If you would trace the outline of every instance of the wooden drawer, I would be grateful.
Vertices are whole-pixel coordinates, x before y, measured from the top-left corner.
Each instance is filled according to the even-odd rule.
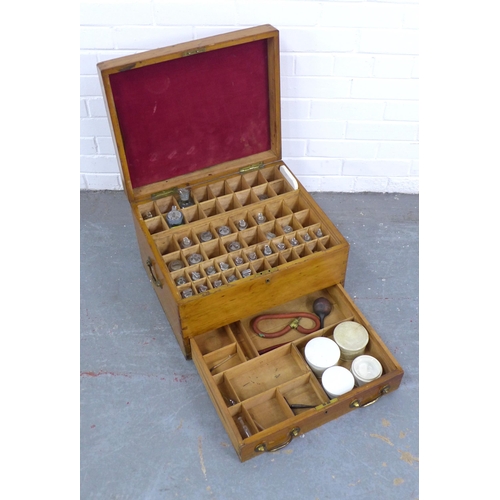
[[[305,335],[293,330],[276,339],[261,338],[252,331],[252,316],[195,337],[191,341],[193,359],[215,408],[241,461],[245,461],[260,454],[282,448],[294,438],[327,422],[356,409],[371,404],[399,387],[403,374],[403,370],[340,284],[299,298],[260,313],[264,314],[311,311],[313,301],[319,297],[326,297],[333,305],[333,311],[326,317],[324,328]],[[344,321],[354,321],[363,325],[369,333],[369,341],[364,353],[379,359],[384,371],[382,377],[331,400],[305,360],[304,349],[308,341],[317,336],[332,338],[334,327]],[[340,360],[339,365],[349,369],[352,362]],[[295,404],[310,406],[312,408],[293,408]]]

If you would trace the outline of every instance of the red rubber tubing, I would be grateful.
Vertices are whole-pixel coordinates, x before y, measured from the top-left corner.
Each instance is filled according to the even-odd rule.
[[[320,324],[320,320],[315,314],[304,312],[302,313],[292,313],[270,314],[266,314],[256,317],[252,320],[251,325],[256,334],[264,338],[277,338],[287,333],[292,329],[290,325],[285,326],[284,328],[276,332],[268,333],[262,332],[257,326],[260,322],[271,319],[302,318],[309,318],[315,322],[315,326],[309,329],[305,329],[299,325],[296,330],[303,334],[309,334],[319,329]]]

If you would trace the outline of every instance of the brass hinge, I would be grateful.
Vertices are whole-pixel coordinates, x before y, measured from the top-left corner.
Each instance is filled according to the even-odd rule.
[[[178,193],[178,189],[179,188],[176,187],[158,192],[151,195],[151,200],[155,200],[168,196],[177,195]]]
[[[319,405],[314,408],[317,410],[321,410],[330,405],[337,402],[338,400],[338,398],[334,398],[330,400]]]
[[[259,162],[245,167],[242,167],[239,171],[240,174],[244,174],[247,173],[260,169],[264,167],[264,163],[263,162]]]
[[[182,53],[182,57],[184,57],[196,54],[205,52],[206,51],[206,47],[201,47],[199,48],[190,50]]]

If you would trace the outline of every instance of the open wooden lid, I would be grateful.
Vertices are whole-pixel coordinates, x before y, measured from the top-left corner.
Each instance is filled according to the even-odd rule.
[[[140,200],[165,189],[190,184],[190,173],[204,171],[202,177],[216,176],[254,163],[271,161],[281,158],[279,55],[278,31],[270,24],[149,51],[100,63],[98,67],[125,188],[130,201]]]

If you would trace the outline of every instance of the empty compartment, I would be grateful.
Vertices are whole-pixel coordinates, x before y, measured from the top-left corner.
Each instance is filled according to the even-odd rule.
[[[335,240],[333,237],[329,236],[325,236],[319,239],[319,240],[321,244],[326,249],[328,249],[334,247],[336,244]]]
[[[241,204],[239,202],[238,198],[232,194],[219,197],[216,200],[219,206],[219,212],[229,212],[238,208],[241,208]]]
[[[259,171],[259,177],[261,180],[261,182],[269,182],[280,179],[284,179],[280,171],[279,170],[279,165],[275,165],[273,166],[267,167],[260,170]]]
[[[262,184],[266,184],[267,180],[261,176],[259,176],[259,172],[258,171],[254,171],[242,175],[242,177],[245,184],[249,187],[253,187]]]
[[[191,206],[190,207],[182,208],[181,211],[183,214],[185,223],[191,223],[197,221],[201,219],[205,219],[207,216],[204,211],[199,205]]]
[[[255,396],[308,372],[308,368],[304,361],[293,346],[289,344],[276,349],[267,354],[251,360],[244,364],[237,367],[229,372],[227,376],[239,399],[243,401],[251,397]]]
[[[163,217],[155,217],[151,219],[148,219],[144,221],[150,234],[154,235],[155,234],[168,230],[169,228]]]
[[[298,213],[308,209],[308,206],[301,198],[297,192],[295,195],[291,195],[287,196],[284,200],[284,204],[289,208],[291,212],[296,213]]]
[[[251,418],[259,430],[263,430],[290,418],[294,415],[292,411],[278,390],[273,390],[261,395],[244,404]]]
[[[227,325],[225,327],[209,331],[209,332],[193,337],[202,355],[204,355],[235,343],[236,341],[232,331]]]
[[[172,236],[166,233],[162,233],[154,236],[153,239],[155,242],[156,246],[161,254],[162,255],[166,255],[175,252],[179,250],[177,244],[176,246],[175,240]]]
[[[257,227],[253,227],[240,232],[241,238],[244,242],[246,246],[251,246],[266,240],[266,239],[262,232]]]
[[[206,260],[212,259],[221,255],[227,254],[227,250],[219,239],[215,239],[201,244],[201,252],[203,256],[204,256]]]
[[[269,220],[276,219],[292,214],[292,212],[287,205],[280,201],[275,202],[270,202],[266,204],[265,210],[265,214]]]
[[[214,198],[213,194],[208,190],[208,186],[204,185],[196,188],[193,188],[191,192],[193,199],[197,201],[197,202],[201,204],[201,203]]]
[[[230,193],[228,192],[234,193],[239,191],[248,190],[248,186],[245,182],[244,184],[242,177],[239,175],[230,178],[225,181],[226,185],[226,192]]]
[[[221,212],[218,212],[218,206],[215,199],[211,199],[211,200],[200,203],[199,207],[203,212],[206,218],[207,217],[211,217],[216,215]]]
[[[277,180],[269,183],[271,189],[278,195],[284,194],[284,193],[292,191],[292,188],[289,183],[283,180]]]
[[[228,187],[224,181],[218,181],[220,182],[215,182],[209,185],[208,189],[211,194],[210,198],[215,197],[215,198],[226,195],[227,194],[232,194],[232,192],[230,188],[228,188]]]
[[[254,196],[252,196],[252,191],[249,189],[245,189],[245,190],[235,193],[235,197],[240,205],[243,206],[249,205],[256,202],[256,201],[260,201]]]

